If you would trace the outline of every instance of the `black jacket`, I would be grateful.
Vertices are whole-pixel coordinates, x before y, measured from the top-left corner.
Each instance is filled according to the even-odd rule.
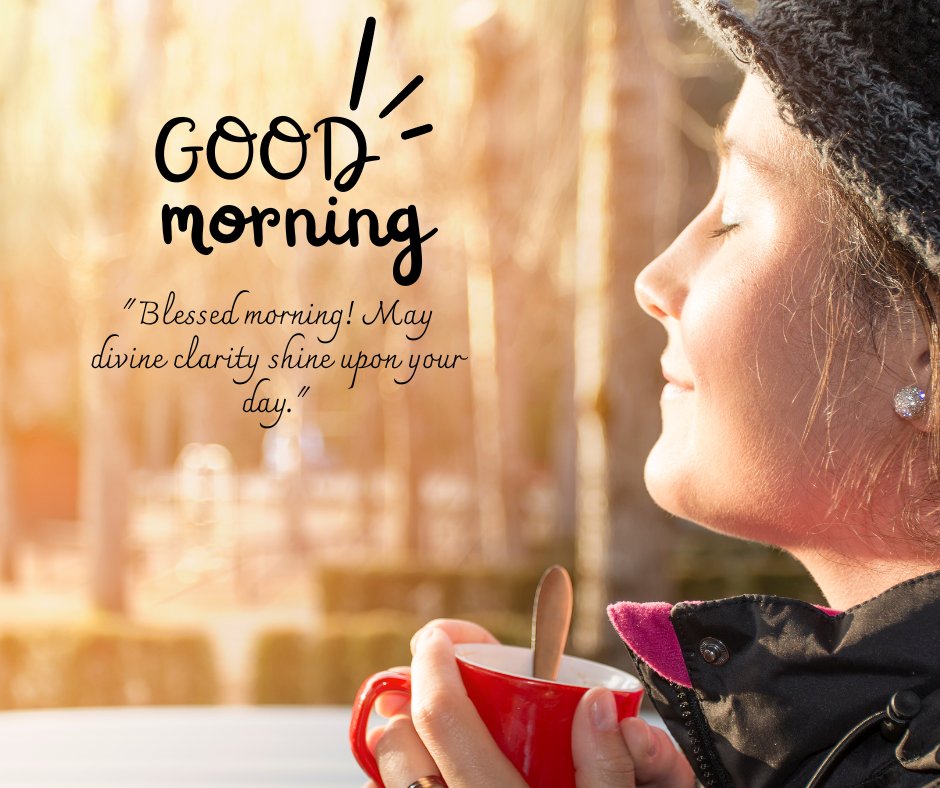
[[[699,603],[661,604],[620,603],[609,607],[610,618],[625,642],[650,697],[704,785],[758,788],[805,786],[831,750],[859,722],[885,709],[893,693],[904,690],[915,692],[921,707],[909,724],[882,731],[884,724],[876,719],[839,752],[828,778],[820,783],[827,788],[899,788],[940,785],[940,571],[899,584],[875,598],[841,613],[791,599],[752,595]]]

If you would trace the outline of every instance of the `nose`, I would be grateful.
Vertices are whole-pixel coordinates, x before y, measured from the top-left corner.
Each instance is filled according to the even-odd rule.
[[[655,319],[662,321],[669,317],[679,319],[688,290],[687,267],[683,265],[683,259],[689,254],[688,243],[688,227],[684,232],[672,242],[668,248],[646,266],[637,276],[634,287],[636,299],[643,310]]]

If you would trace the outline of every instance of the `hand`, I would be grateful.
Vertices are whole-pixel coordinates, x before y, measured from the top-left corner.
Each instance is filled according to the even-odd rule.
[[[525,782],[494,742],[465,692],[454,658],[453,644],[467,642],[498,642],[487,630],[469,622],[444,619],[430,622],[412,638],[412,697],[410,708],[406,697],[393,692],[381,696],[375,707],[380,714],[392,717],[386,726],[369,731],[369,746],[374,749],[384,783],[391,788],[403,788],[421,776],[441,775],[450,788],[490,785],[524,788]],[[600,687],[587,691],[578,707],[573,724],[572,747],[578,788],[640,788],[683,788],[694,785],[693,772],[666,734],[636,718],[617,723],[612,693]]]
[[[577,708],[572,728],[572,750],[578,788],[692,788],[695,784],[695,776],[684,756],[679,752],[666,732],[650,725],[638,718],[627,718],[618,723],[613,695],[607,688],[594,687],[586,692]]]
[[[392,716],[387,725],[369,732],[368,743],[374,750],[383,782],[391,788],[403,788],[420,777],[431,775],[441,776],[450,788],[466,788],[484,785],[499,785],[508,788],[525,788],[524,781],[493,740],[464,690],[454,656],[453,643],[499,642],[487,631],[474,623],[450,619],[440,619],[431,622],[416,633],[412,640],[412,691],[410,709],[406,697],[398,693],[385,693],[374,707],[383,716]]]

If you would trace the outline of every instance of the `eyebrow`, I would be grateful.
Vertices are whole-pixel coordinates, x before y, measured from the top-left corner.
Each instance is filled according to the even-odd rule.
[[[735,138],[726,136],[725,124],[721,123],[714,130],[714,146],[720,161],[727,161],[731,155],[741,158],[754,173],[763,177],[780,178],[782,170],[770,160],[743,145]]]

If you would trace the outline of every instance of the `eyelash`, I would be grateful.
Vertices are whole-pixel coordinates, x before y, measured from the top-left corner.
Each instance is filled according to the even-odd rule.
[[[720,237],[731,232],[739,226],[738,222],[731,224],[723,224],[718,228],[709,233],[709,237],[714,238]]]

